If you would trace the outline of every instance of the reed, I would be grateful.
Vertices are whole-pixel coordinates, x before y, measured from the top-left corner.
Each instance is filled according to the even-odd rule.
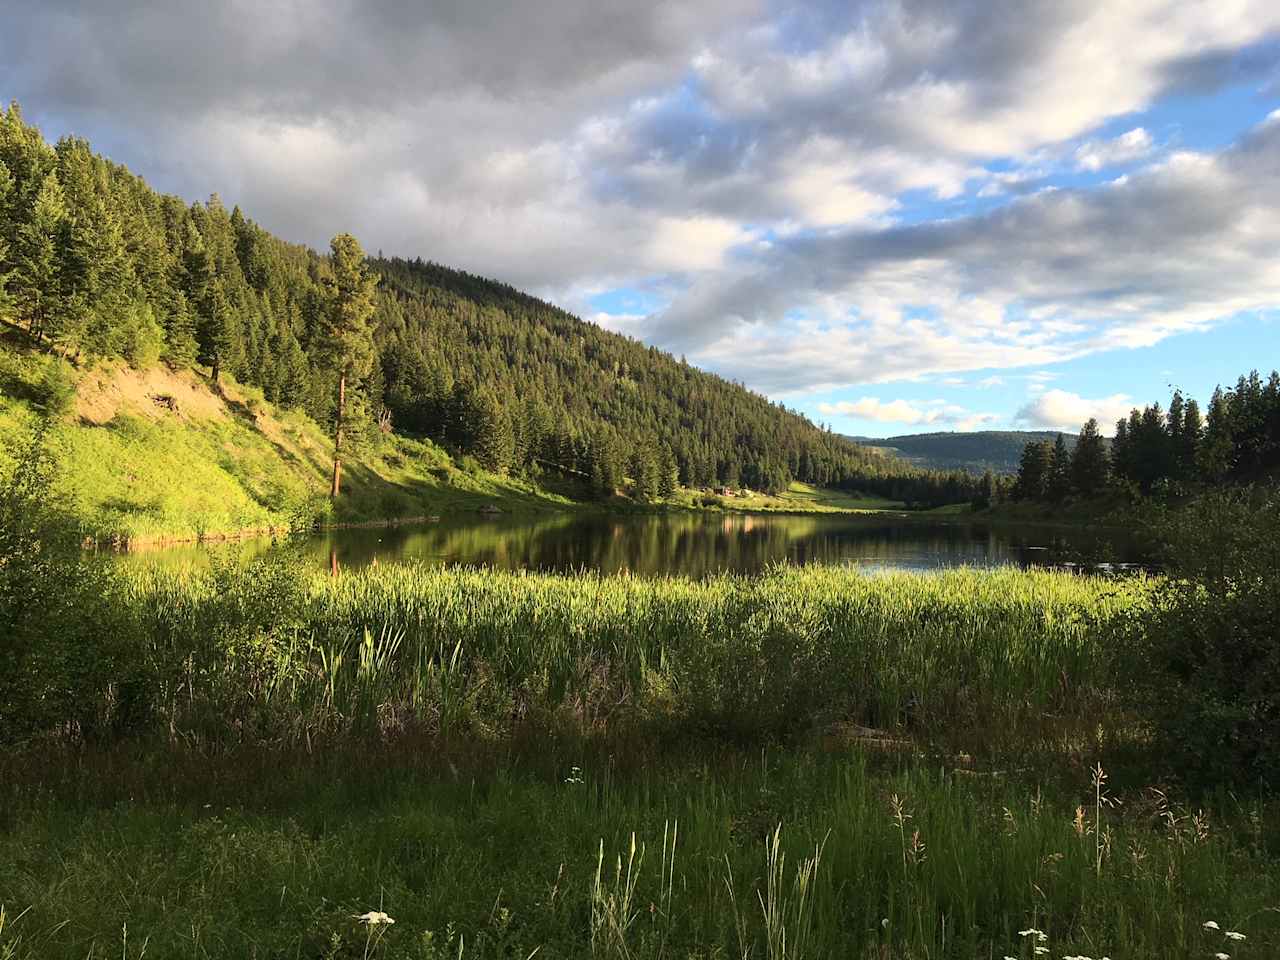
[[[833,567],[778,568],[759,578],[724,576],[703,581],[584,575],[571,577],[415,566],[388,567],[330,578],[265,562],[187,575],[129,568],[124,596],[137,636],[118,650],[117,669],[131,670],[135,717],[145,715],[154,728],[214,740],[228,733],[293,743],[344,734],[458,733],[504,738],[523,723],[590,733],[651,728],[748,740],[845,727],[907,733],[916,739],[979,752],[1039,749],[1095,741],[1125,727],[1125,695],[1105,627],[1112,618],[1147,601],[1150,580],[1115,580],[1039,572],[958,570],[936,575],[867,576]]]

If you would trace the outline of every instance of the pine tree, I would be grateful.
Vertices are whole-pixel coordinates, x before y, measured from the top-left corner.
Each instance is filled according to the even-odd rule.
[[[675,457],[670,448],[665,445],[659,446],[657,466],[657,496],[663,500],[668,500],[674,495],[678,481],[678,468]]]
[[[334,429],[334,459],[330,498],[335,501],[340,491],[342,460],[343,420],[346,406],[347,382],[368,376],[374,356],[373,332],[370,323],[374,310],[374,294],[376,280],[367,269],[364,253],[358,241],[350,234],[340,234],[331,240],[331,261],[333,272],[329,290],[329,307],[324,315],[317,345],[320,361],[337,376],[337,384]]]
[[[1181,456],[1184,445],[1185,413],[1185,400],[1180,390],[1175,389],[1166,418],[1166,433],[1169,439],[1168,473],[1171,478],[1179,480],[1188,478]]]
[[[515,446],[514,436],[510,419],[491,391],[482,391],[477,396],[473,413],[475,426],[474,454],[483,467],[492,472],[501,474],[507,472],[513,461]]]
[[[1070,494],[1072,486],[1072,456],[1066,444],[1063,434],[1059,433],[1053,445],[1046,487],[1047,496],[1056,501],[1061,501],[1067,498]]]
[[[48,328],[58,326],[58,306],[62,291],[62,248],[68,224],[68,215],[63,191],[56,176],[51,173],[43,179],[28,220],[18,228],[12,253],[14,265],[10,280],[10,290],[19,318],[25,319],[29,331],[38,342],[42,340]]]
[[[1086,498],[1099,496],[1105,489],[1109,483],[1110,466],[1106,447],[1096,419],[1091,418],[1083,427],[1079,435],[1072,457],[1072,486],[1077,493]]]
[[[1186,403],[1183,419],[1183,428],[1180,435],[1177,456],[1180,474],[1185,479],[1194,479],[1198,474],[1198,451],[1203,438],[1204,426],[1199,406],[1195,399],[1189,399]]]
[[[210,367],[212,383],[218,385],[223,371],[238,373],[243,352],[240,327],[220,279],[215,277],[205,288],[202,303],[199,343],[200,347],[199,359]]]
[[[1031,441],[1025,445],[1021,458],[1013,495],[1017,500],[1041,500],[1045,497],[1053,460],[1053,447],[1046,441]]]
[[[659,495],[659,471],[655,454],[646,443],[634,448],[628,466],[628,471],[632,479],[632,490],[634,498],[644,503],[657,499]]]
[[[173,309],[170,316],[163,358],[175,370],[189,369],[196,363],[198,352],[196,333],[196,318],[184,294],[179,290],[174,297]]]
[[[1209,482],[1219,482],[1232,472],[1235,466],[1235,449],[1231,395],[1218,386],[1212,395],[1208,409],[1203,437],[1199,448],[1198,465],[1202,476]]]
[[[0,318],[7,320],[11,302],[7,289],[12,270],[12,265],[9,260],[11,241],[10,199],[15,191],[12,178],[4,162],[0,159]]]

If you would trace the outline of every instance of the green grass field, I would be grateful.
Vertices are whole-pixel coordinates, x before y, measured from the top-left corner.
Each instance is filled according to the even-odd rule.
[[[1065,956],[1163,958],[1274,956],[1280,948],[1280,812],[1270,800],[1226,793],[1191,800],[1156,777],[1128,691],[1134,666],[1109,639],[1111,623],[1144,605],[1158,582],[1010,571],[868,577],[836,568],[783,568],[763,577],[690,580],[541,576],[395,566],[327,579],[278,560],[179,575],[119,567],[93,592],[109,605],[111,630],[53,631],[48,654],[67,671],[38,703],[62,703],[46,728],[0,754],[0,958],[283,957],[937,958]],[[356,918],[380,910],[397,922],[370,928]],[[1210,920],[1249,939],[1235,942],[1201,925]],[[78,659],[84,636],[93,637],[93,657]]]

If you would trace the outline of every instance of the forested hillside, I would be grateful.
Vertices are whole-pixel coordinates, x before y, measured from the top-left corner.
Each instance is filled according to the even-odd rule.
[[[963,470],[980,474],[989,469],[998,475],[1016,473],[1024,447],[1028,442],[1053,441],[1056,433],[1049,431],[975,431],[971,432],[939,432],[881,438],[853,437],[854,441],[894,454],[923,469],[940,471]],[[1075,438],[1067,437],[1068,446],[1072,445]]]
[[[634,340],[609,332],[499,283],[417,260],[376,259],[366,266],[378,279],[371,326],[373,357],[367,372],[347,383],[346,418],[354,439],[391,431],[430,437],[494,471],[533,476],[548,469],[583,478],[600,496],[627,487],[642,498],[658,497],[673,484],[782,490],[793,480],[879,493],[908,501],[935,503],[966,499],[974,491],[972,478],[925,472],[832,434],[785,407]],[[51,147],[13,104],[0,118],[0,315],[45,349],[84,365],[116,357],[141,370],[161,362],[178,371],[199,367],[216,386],[225,375],[261,389],[269,402],[302,411],[327,428],[334,418],[339,372],[330,321],[341,280],[335,276],[334,259],[267,234],[237,207],[228,210],[216,195],[198,205],[158,193],[125,168],[93,153],[86,141],[66,137]]]

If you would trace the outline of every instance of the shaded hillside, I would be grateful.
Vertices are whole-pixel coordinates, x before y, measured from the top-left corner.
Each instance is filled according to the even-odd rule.
[[[1015,474],[1024,448],[1028,442],[1046,440],[1053,443],[1058,433],[1054,431],[979,431],[975,432],[943,432],[882,438],[851,437],[857,442],[901,458],[921,469],[935,471],[959,470],[979,474],[989,469],[998,474]],[[1074,446],[1076,438],[1073,433],[1063,433],[1069,448]]]

